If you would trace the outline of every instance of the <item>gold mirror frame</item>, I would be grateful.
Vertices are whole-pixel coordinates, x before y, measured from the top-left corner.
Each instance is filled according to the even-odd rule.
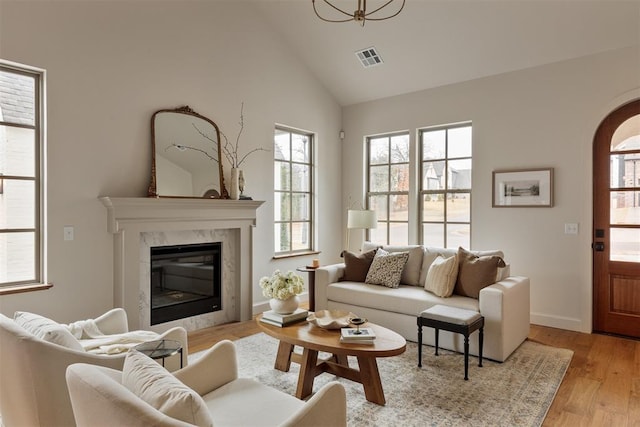
[[[229,198],[224,182],[219,126],[210,119],[197,113],[188,106],[184,106],[174,109],[164,109],[156,111],[151,118],[152,153],[151,179],[147,194],[151,197],[196,198],[208,198],[225,199]],[[168,179],[169,169],[166,165],[171,163],[164,154],[170,150],[187,154],[191,159],[191,164],[185,159],[183,163],[173,169],[183,171],[182,177],[190,176],[192,182],[182,187],[192,186],[191,191],[177,190],[180,179],[175,179],[175,175]],[[170,117],[171,113],[179,116],[170,118],[175,122],[175,127],[170,129],[158,129],[158,121],[161,116]],[[211,176],[212,182],[205,182],[207,175],[202,173],[202,169],[206,171],[210,164],[213,173],[217,162],[217,184],[215,181],[216,175]],[[194,174],[200,174],[199,191],[193,188]],[[193,126],[193,131],[182,129],[182,134],[175,129],[178,125],[188,125]],[[161,188],[164,182],[172,181],[174,189],[158,188],[159,180]],[[179,123],[181,115],[197,119],[196,123],[183,121]],[[206,129],[197,127],[197,123],[212,127]],[[162,164],[159,169],[158,161],[162,157]],[[187,170],[190,168],[197,168],[197,170]]]

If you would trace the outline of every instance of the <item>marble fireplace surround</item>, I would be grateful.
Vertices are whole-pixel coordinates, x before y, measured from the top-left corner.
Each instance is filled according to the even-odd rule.
[[[174,326],[182,326],[189,331],[233,321],[251,320],[252,316],[253,229],[256,225],[256,212],[264,201],[155,198],[129,198],[99,197],[107,211],[107,231],[113,234],[114,244],[114,306],[124,308],[128,315],[130,330],[142,329],[162,332]],[[205,242],[222,242],[223,260],[223,307],[220,311],[150,326],[150,247]]]

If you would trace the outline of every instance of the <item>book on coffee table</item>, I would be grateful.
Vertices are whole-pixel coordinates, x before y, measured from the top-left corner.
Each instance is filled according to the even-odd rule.
[[[351,340],[370,340],[375,339],[375,331],[371,328],[366,327],[362,327],[358,329],[356,328],[341,328],[341,338]]]
[[[340,338],[340,342],[346,344],[370,345],[373,345],[375,341],[375,338],[354,339],[346,337],[341,336]]]
[[[298,308],[294,313],[288,314],[281,314],[277,313],[272,310],[266,311],[262,313],[261,322],[281,327],[285,326],[305,320],[306,320],[308,314],[308,310]]]

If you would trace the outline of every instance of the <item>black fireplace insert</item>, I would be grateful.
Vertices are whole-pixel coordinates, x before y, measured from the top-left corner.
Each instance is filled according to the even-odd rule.
[[[153,325],[206,313],[222,310],[222,242],[209,243],[151,247],[151,325]]]

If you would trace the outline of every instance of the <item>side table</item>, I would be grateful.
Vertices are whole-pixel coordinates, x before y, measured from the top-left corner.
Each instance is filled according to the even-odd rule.
[[[315,311],[315,272],[317,268],[309,267],[299,267],[295,270],[308,273],[309,296],[309,311]]]
[[[165,366],[164,362],[166,358],[170,357],[176,354],[180,354],[180,368],[184,367],[183,366],[182,358],[183,352],[182,346],[180,342],[173,340],[163,340],[149,341],[133,347],[138,351],[155,360],[160,359],[163,367]]]

